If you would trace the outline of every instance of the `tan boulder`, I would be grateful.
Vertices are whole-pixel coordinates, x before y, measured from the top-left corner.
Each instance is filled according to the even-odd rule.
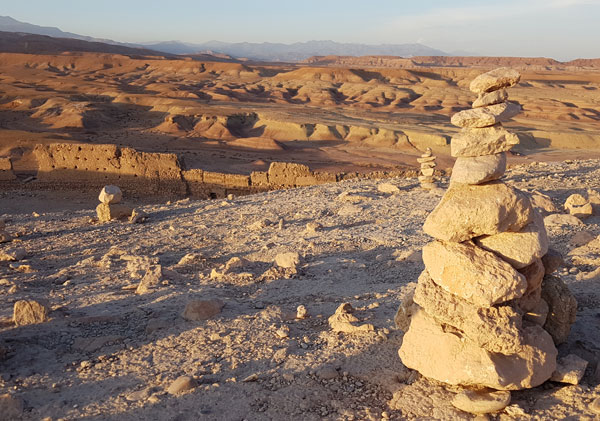
[[[514,146],[520,143],[518,137],[504,129],[500,123],[489,127],[479,128],[464,128],[451,139],[451,155],[454,157],[473,157],[496,154],[508,151]]]
[[[111,204],[101,203],[96,207],[97,217],[100,222],[107,222],[113,220],[124,219],[128,218],[132,215],[133,209],[132,207],[122,204]]]
[[[552,381],[576,385],[580,382],[584,375],[589,362],[574,354],[568,354],[566,357],[559,359],[556,370],[550,379]]]
[[[487,387],[499,390],[516,390],[538,386],[550,378],[556,367],[557,351],[549,334],[538,326],[529,326],[523,329],[524,344],[518,353],[508,355],[489,352],[479,347],[463,335],[456,331],[448,330],[441,326],[423,310],[419,309],[412,317],[411,326],[404,336],[399,355],[404,365],[418,371],[423,375],[441,382],[456,385]]]
[[[530,199],[532,206],[538,210],[541,214],[545,216],[554,213],[560,212],[560,210],[552,201],[550,197],[546,195],[536,191],[535,191],[530,194]]]
[[[476,157],[460,157],[456,159],[452,172],[450,183],[462,183],[474,185],[486,182],[500,179],[504,174],[506,170],[506,153],[500,153],[493,155],[488,155]]]
[[[511,305],[500,305],[487,308],[481,308],[453,294],[447,292],[440,287],[432,280],[427,271],[423,271],[419,278],[418,284],[413,297],[414,302],[439,323],[449,325],[457,329],[478,346],[488,351],[509,354],[518,352],[523,344],[523,338],[520,331],[521,325],[521,315]],[[417,309],[412,307],[411,315]]]
[[[570,238],[569,243],[569,247],[575,248],[583,246],[593,241],[596,237],[592,232],[586,231],[579,231]]]
[[[508,98],[508,92],[504,89],[501,89],[490,92],[480,93],[477,99],[472,103],[472,108],[477,108],[490,105],[494,105],[506,101]]]
[[[579,194],[572,194],[567,198],[565,202],[564,207],[569,213],[569,214],[579,218],[586,218],[593,215],[593,209],[592,205],[586,198]]]
[[[549,244],[546,230],[544,225],[542,216],[536,211],[534,211],[533,221],[518,232],[506,232],[493,235],[480,237],[475,239],[476,244],[486,250],[493,252],[509,263],[514,267],[518,269],[524,268],[547,253]]]
[[[550,334],[557,345],[567,341],[570,332],[571,326],[576,320],[577,302],[575,298],[567,286],[560,278],[549,275],[544,278],[541,290],[541,294],[543,298],[547,303],[549,307],[549,313],[544,328]]]
[[[492,126],[498,123],[504,122],[509,120],[520,112],[521,108],[518,104],[509,102],[505,102],[484,107],[465,110],[458,112],[451,117],[451,123],[456,126],[466,128],[482,128]]]
[[[439,240],[460,242],[484,235],[492,235],[507,231],[515,232],[520,230],[532,221],[533,215],[531,204],[527,196],[518,190],[501,182],[491,182],[482,185],[452,184],[440,202],[427,218],[423,227],[425,233]]]
[[[434,241],[423,247],[423,261],[428,272],[434,282],[447,291],[481,307],[489,307],[495,304],[521,297],[527,288],[527,282],[524,276],[518,272],[509,264],[491,252],[481,249],[471,242],[457,243],[443,243],[439,241]]]
[[[564,214],[552,214],[544,217],[544,223],[546,227],[555,227],[574,226],[583,225],[583,222],[577,217],[572,215]]]
[[[219,314],[224,306],[224,304],[221,300],[215,299],[209,300],[195,300],[189,301],[186,305],[182,315],[183,318],[190,321],[200,321],[209,319]]]
[[[549,307],[545,300],[540,299],[538,305],[533,309],[528,311],[523,315],[523,319],[536,324],[542,327],[546,322],[549,311]]]
[[[115,204],[120,203],[122,197],[122,193],[121,189],[117,186],[113,185],[104,186],[100,193],[98,198],[101,203],[110,204]]]
[[[336,310],[333,315],[329,317],[328,322],[331,328],[334,332],[338,332],[351,334],[358,333],[365,333],[374,332],[375,329],[373,325],[368,323],[362,324],[356,324],[360,321],[354,314],[354,309],[350,303],[342,303]]]
[[[482,74],[471,81],[469,88],[472,92],[479,94],[498,90],[504,88],[515,86],[519,81],[521,76],[519,72],[513,69],[505,67],[501,67]]]
[[[48,320],[49,307],[46,303],[33,300],[20,300],[14,303],[13,317],[14,323],[18,326],[42,323]]]
[[[527,281],[527,289],[524,293],[527,294],[535,290],[540,288],[545,274],[545,269],[541,259],[535,259],[533,263],[519,270],[519,272],[525,277]]]

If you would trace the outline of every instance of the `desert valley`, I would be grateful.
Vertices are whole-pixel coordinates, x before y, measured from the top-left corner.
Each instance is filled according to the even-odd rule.
[[[546,58],[463,56],[314,56],[293,62],[263,61],[208,51],[179,55],[141,47],[0,31],[0,420],[281,420],[472,420],[595,420],[600,414],[600,59],[557,60]]]

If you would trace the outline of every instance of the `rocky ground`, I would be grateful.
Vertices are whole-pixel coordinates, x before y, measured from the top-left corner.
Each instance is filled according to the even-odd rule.
[[[0,216],[6,219],[6,230],[16,238],[0,247],[0,346],[5,355],[0,363],[0,395],[1,419],[15,412],[24,419],[215,420],[323,419],[338,420],[423,419],[474,419],[449,403],[459,389],[433,382],[404,367],[397,356],[403,333],[394,327],[393,317],[403,296],[424,268],[419,251],[429,239],[422,231],[422,224],[443,193],[420,190],[416,179],[354,181],[212,201],[191,201],[141,206],[149,218],[139,225],[124,222],[96,223],[93,208],[31,213],[31,207],[15,210],[14,199],[27,195],[26,204],[49,195],[41,192],[6,192],[1,195]],[[487,418],[497,420],[596,419],[590,403],[599,396],[600,320],[600,239],[600,215],[581,221],[556,216],[547,229],[553,246],[567,258],[560,273],[579,301],[578,317],[567,344],[559,346],[560,355],[574,353],[590,362],[582,382],[577,386],[548,382],[532,390],[513,392],[511,406]],[[521,189],[547,194],[559,210],[569,194],[600,188],[600,160],[536,163],[511,169],[504,178]],[[42,324],[15,326],[12,320],[14,302],[25,299],[46,300],[50,319]],[[335,332],[327,321],[343,302],[354,306],[355,326],[367,325],[350,333]],[[299,254],[299,263],[282,262],[282,252]],[[183,312],[189,302],[200,300],[197,310]],[[150,288],[144,294],[135,294],[140,282]],[[298,306],[305,306],[306,317],[298,317]],[[21,248],[26,256],[14,255]]]

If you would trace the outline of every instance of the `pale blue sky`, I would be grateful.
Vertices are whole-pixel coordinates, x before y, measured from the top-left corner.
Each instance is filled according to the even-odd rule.
[[[457,0],[453,1],[427,0],[404,1],[400,0],[246,0],[238,1],[216,0],[211,1],[195,0],[0,0],[0,14],[33,24],[58,27],[64,31],[127,42],[178,40],[192,42],[215,40],[231,42],[279,42],[288,43],[312,40],[328,40],[371,44],[390,43],[420,43],[449,52],[463,50],[484,55],[507,56],[545,56],[562,60],[600,57],[600,0]]]

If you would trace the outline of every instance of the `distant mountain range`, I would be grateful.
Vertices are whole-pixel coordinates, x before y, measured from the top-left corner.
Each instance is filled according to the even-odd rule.
[[[339,43],[332,41],[311,41],[291,44],[273,43],[228,43],[217,41],[196,44],[174,41],[138,44],[122,43],[112,40],[95,38],[63,31],[55,27],[45,27],[22,22],[7,16],[0,16],[0,31],[9,32],[18,32],[64,38],[69,38],[93,42],[100,42],[127,47],[148,49],[170,54],[189,55],[202,53],[217,54],[224,54],[233,57],[262,61],[298,62],[313,56],[342,55],[349,56],[378,55],[386,55],[407,57],[418,56],[449,56],[445,52],[420,44],[390,44],[372,45],[345,43]]]

